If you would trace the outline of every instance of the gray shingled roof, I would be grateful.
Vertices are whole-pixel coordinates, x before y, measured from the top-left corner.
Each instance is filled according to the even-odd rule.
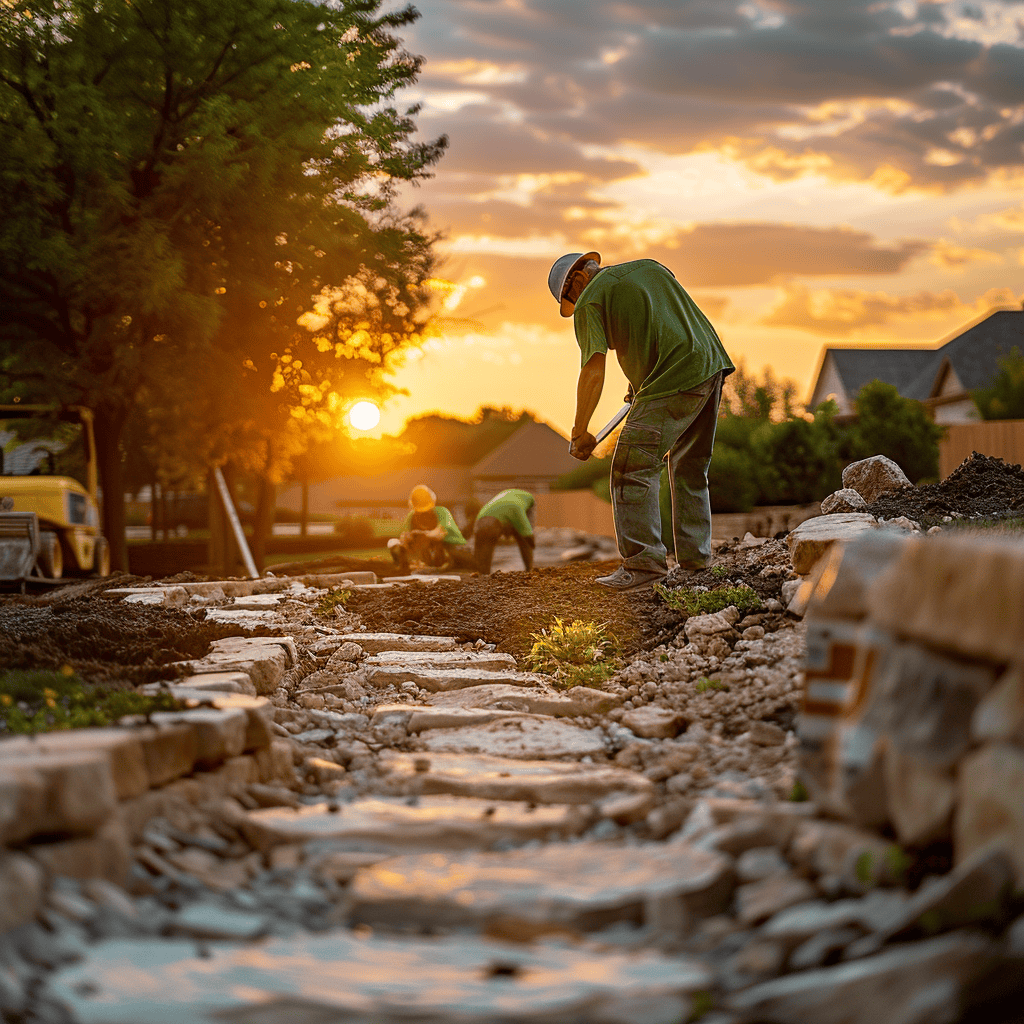
[[[937,349],[861,348],[828,348],[847,394],[853,397],[863,385],[875,379],[894,385],[904,397],[925,400],[931,396],[939,371],[948,359],[964,387],[969,390],[988,384],[998,371],[998,361],[1015,347],[1024,352],[1024,310],[998,310]]]
[[[936,355],[940,357],[935,367],[935,372],[928,384],[928,393],[922,397],[929,397],[942,364],[948,359],[964,389],[971,390],[990,384],[999,369],[999,360],[1009,355],[1015,347],[1024,353],[1024,310],[1002,310],[995,312],[939,349]]]
[[[922,349],[875,348],[867,349],[843,348],[829,348],[835,367],[846,392],[852,399],[864,385],[876,379],[894,385],[901,394],[907,395],[906,388],[933,362],[937,371],[936,350]]]

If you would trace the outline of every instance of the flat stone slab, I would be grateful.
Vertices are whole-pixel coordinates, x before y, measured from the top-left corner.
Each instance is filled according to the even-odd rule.
[[[501,719],[523,719],[533,717],[548,720],[547,716],[532,716],[524,712],[490,709],[462,708],[440,708],[402,704],[380,705],[373,711],[373,721],[378,724],[385,720],[396,721],[404,725],[408,732],[416,733],[437,729],[451,729],[482,725]]]
[[[369,655],[390,651],[433,652],[447,652],[457,650],[457,641],[454,637],[432,636],[421,636],[405,634],[360,632],[341,635],[336,638],[341,642],[355,642]]]
[[[599,814],[633,820],[646,814],[654,804],[655,785],[642,774],[606,765],[540,760],[520,760],[461,753],[405,753],[385,751],[378,762],[390,780],[407,783],[413,791],[425,794],[438,794],[543,804],[591,804]]]
[[[480,685],[464,689],[437,692],[427,699],[428,704],[445,708],[488,709],[526,712],[557,717],[572,717],[604,713],[622,704],[625,697],[587,687],[578,686],[565,691],[559,691],[540,683],[541,676],[531,676],[537,683],[536,687],[525,687],[521,685],[499,684]]]
[[[388,927],[411,924],[453,927],[501,925],[503,929],[560,926],[586,931],[601,929],[619,921],[656,924],[661,901],[675,899],[685,905],[689,897],[702,915],[725,911],[732,889],[731,857],[687,846],[670,847],[660,844],[624,847],[582,842],[549,844],[544,848],[464,855],[428,854],[396,858],[359,870],[350,890],[352,915],[355,921]]]
[[[411,802],[402,798],[368,799],[342,805],[322,803],[297,809],[273,808],[249,812],[239,823],[254,846],[264,851],[283,844],[328,840],[346,849],[390,852],[487,849],[499,844],[563,838],[583,832],[593,817],[580,807],[562,805],[537,807],[529,804],[430,795]]]
[[[297,649],[293,637],[227,637],[213,642],[208,653],[200,660],[190,663],[193,672],[199,673],[231,671],[243,671],[249,676],[258,694],[273,693],[288,669],[295,665],[298,659]]]
[[[538,686],[541,677],[535,675],[508,670],[495,670],[471,668],[458,668],[446,669],[401,665],[375,666],[364,667],[367,681],[376,686],[399,685],[405,682],[413,682],[420,688],[435,693],[496,684],[523,687]]]
[[[510,654],[493,652],[441,651],[411,651],[385,651],[369,656],[364,662],[365,668],[386,667],[413,667],[427,669],[472,669],[493,671],[498,670],[506,671],[517,669],[516,659]]]
[[[271,610],[276,608],[286,600],[286,595],[279,593],[253,594],[245,596],[237,596],[231,599],[230,610]]]
[[[443,1024],[457,1019],[460,1024],[583,1024],[675,1024],[691,1015],[691,994],[711,987],[712,973],[699,961],[650,953],[612,953],[545,944],[531,945],[500,943],[475,937],[406,939],[363,936],[341,931],[265,941],[257,946],[212,946],[203,958],[196,957],[195,941],[156,939],[111,940],[89,947],[86,959],[54,975],[51,991],[80,1024],[167,1024],[173,1020],[211,1024],[228,1018],[237,1024],[276,1021],[349,1021],[379,1024]]]
[[[206,611],[206,621],[219,623],[227,625],[236,625],[250,627],[261,625],[272,625],[282,621],[274,610],[242,610],[231,608],[211,608]]]
[[[787,541],[794,570],[801,575],[808,574],[834,543],[849,541],[878,526],[874,517],[866,513],[837,513],[807,519],[788,534]]]
[[[172,690],[177,687],[201,691],[228,692],[256,696],[256,689],[247,673],[241,672],[214,672],[196,674],[179,679],[172,686]]]
[[[579,758],[606,753],[606,735],[601,728],[584,729],[561,719],[517,715],[477,726],[449,729],[430,730],[421,733],[420,738],[428,750],[435,751],[478,753],[510,758]]]

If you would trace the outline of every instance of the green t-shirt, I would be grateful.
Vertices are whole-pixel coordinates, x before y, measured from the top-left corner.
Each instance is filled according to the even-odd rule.
[[[450,512],[447,508],[440,506],[435,506],[433,511],[437,515],[438,523],[444,531],[443,544],[465,544],[466,540]],[[414,529],[412,521],[415,513],[410,511],[405,520],[402,527],[402,532]]]
[[[693,389],[720,371],[730,373],[735,369],[713,327],[669,269],[653,260],[645,259],[603,268],[586,286],[575,305],[574,326],[584,366],[594,354],[614,351],[636,397],[653,398]]]
[[[519,489],[508,489],[501,492],[487,502],[480,510],[478,518],[490,516],[511,527],[520,537],[533,536],[533,530],[527,514],[530,508],[534,506],[536,500],[529,492]]]

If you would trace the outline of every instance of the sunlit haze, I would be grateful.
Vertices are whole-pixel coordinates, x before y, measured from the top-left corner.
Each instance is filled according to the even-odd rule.
[[[1021,302],[1024,255],[1024,114],[1011,68],[1019,66],[1024,3],[915,0],[702,0],[693,2],[541,0],[422,0],[422,18],[405,33],[408,49],[427,58],[419,83],[403,99],[423,106],[417,118],[423,139],[448,134],[451,143],[432,180],[405,193],[404,202],[425,208],[431,227],[443,233],[441,275],[455,286],[446,298],[440,335],[409,357],[394,382],[407,391],[386,403],[382,429],[397,430],[408,416],[432,409],[467,416],[482,404],[530,408],[565,431],[571,424],[578,359],[570,320],[562,320],[546,287],[547,267],[563,252],[597,249],[609,264],[648,256],[668,265],[711,318],[733,358],[795,380],[806,398],[824,344],[933,345],[989,308]],[[618,407],[625,386],[616,368],[594,420],[602,421]]]

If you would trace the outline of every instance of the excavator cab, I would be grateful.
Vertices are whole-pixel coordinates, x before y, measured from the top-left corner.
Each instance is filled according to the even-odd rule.
[[[0,582],[23,582],[30,579],[59,579],[67,573],[110,575],[109,546],[100,531],[97,461],[91,411],[83,407],[51,408],[43,405],[0,405]]]

